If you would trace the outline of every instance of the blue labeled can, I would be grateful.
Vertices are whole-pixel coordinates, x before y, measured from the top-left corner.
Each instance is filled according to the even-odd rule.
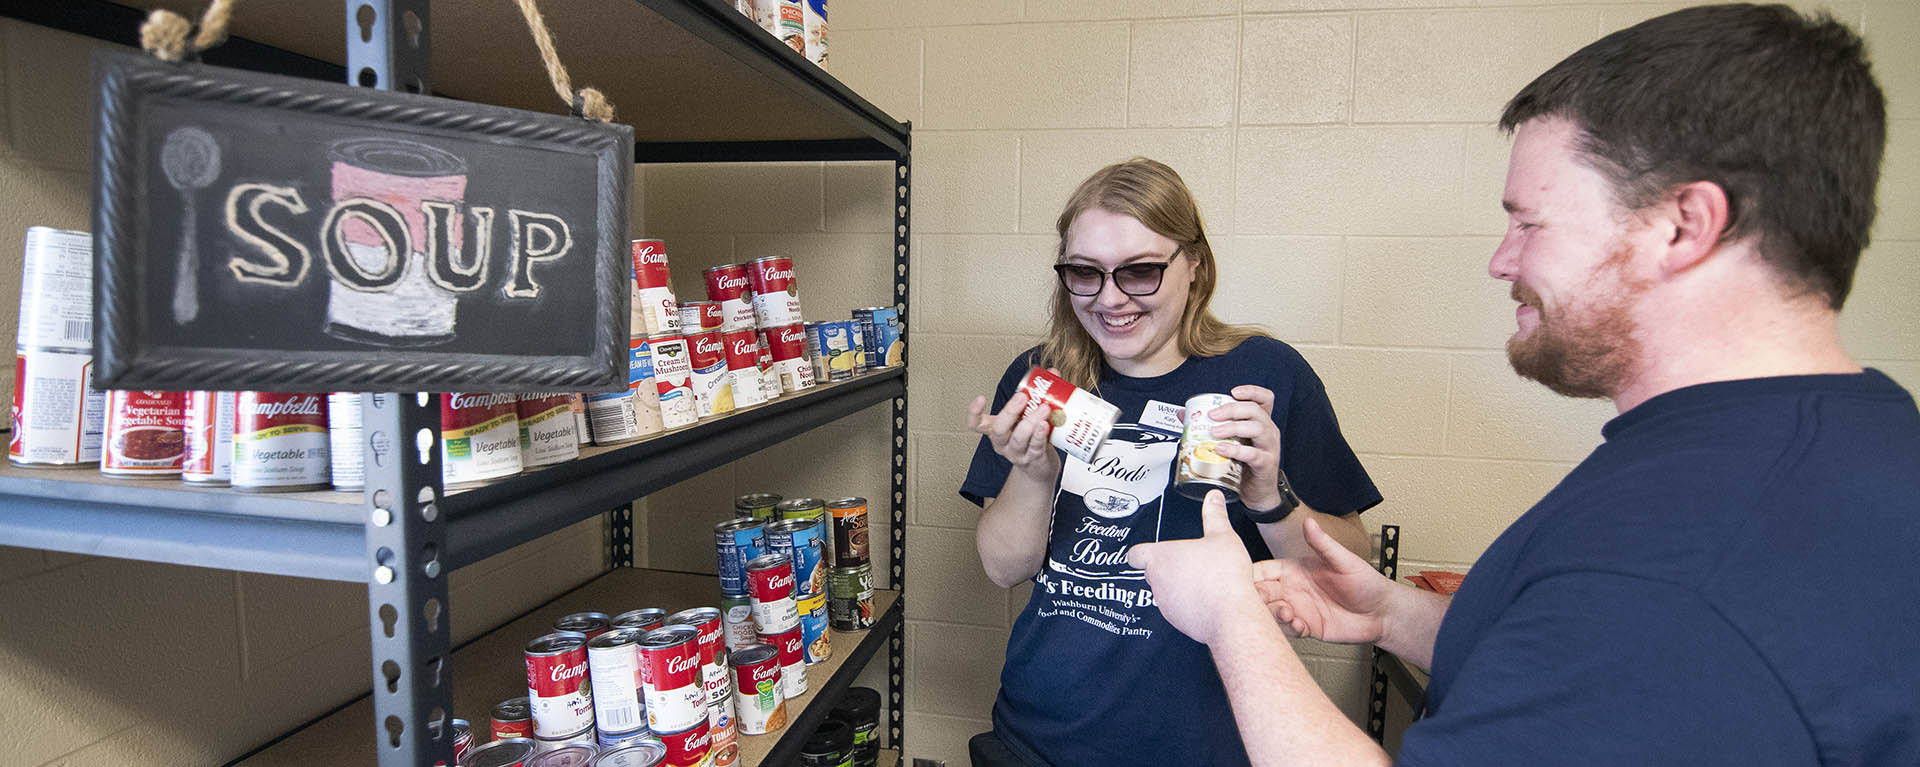
[[[831,657],[831,648],[827,633],[829,618],[826,593],[812,595],[798,601],[797,606],[799,610],[805,661],[806,665],[813,665],[827,660]]]
[[[794,573],[794,595],[796,600],[816,595],[825,595],[827,591],[828,554],[826,534],[827,526],[821,518],[785,519],[766,525],[766,544],[770,552],[784,554],[791,560]]]
[[[868,362],[867,367],[873,369],[897,366],[904,363],[904,348],[898,310],[893,307],[870,307],[854,311],[855,320],[861,324],[862,339]]]
[[[715,532],[718,573],[723,595],[740,595],[749,593],[746,572],[746,562],[771,551],[765,534],[765,520],[734,518],[715,525]]]
[[[852,321],[826,321],[807,325],[808,346],[816,361],[816,380],[827,381],[842,381],[851,378],[856,372],[858,361],[857,349],[854,344],[853,325]]]

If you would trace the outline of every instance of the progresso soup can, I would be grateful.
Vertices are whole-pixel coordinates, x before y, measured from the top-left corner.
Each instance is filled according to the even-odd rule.
[[[454,392],[441,396],[441,448],[443,483],[447,487],[472,486],[486,481],[519,473],[522,469],[517,412],[517,396],[509,393],[474,393]]]
[[[231,485],[238,490],[270,492],[324,489],[330,487],[330,440],[328,428],[328,410],[323,393],[272,393],[244,391],[237,393]]]
[[[744,494],[736,498],[734,508],[736,518],[749,518],[759,520],[769,520],[777,518],[775,508],[783,499],[777,494],[761,492]]]
[[[747,518],[733,518],[715,525],[716,552],[720,585],[723,595],[747,594],[746,563],[768,551],[765,533],[766,521]]]

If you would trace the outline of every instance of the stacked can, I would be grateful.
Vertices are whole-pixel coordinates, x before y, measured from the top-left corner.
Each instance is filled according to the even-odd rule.
[[[332,487],[340,491],[356,491],[364,489],[366,477],[363,411],[364,394],[336,392],[328,395],[328,428]]]
[[[691,368],[690,380],[697,417],[703,419],[724,415],[734,409],[734,393],[728,368],[723,334],[719,331],[706,331],[687,338]]]
[[[845,324],[848,330],[850,346],[852,350],[853,361],[853,374],[858,375],[870,370],[873,366],[866,351],[863,328],[857,319],[848,319]]]
[[[556,620],[554,626],[555,631],[562,632],[579,633],[591,640],[613,629],[611,618],[607,614],[599,612],[580,612],[566,615]]]
[[[853,311],[853,322],[858,325],[868,368],[880,368],[897,366],[904,363],[904,346],[902,342],[898,310],[893,307],[869,307]]]
[[[596,740],[596,744],[602,753],[641,744],[646,744],[657,750],[661,758],[664,759],[665,747],[652,731],[644,728],[626,733],[611,733],[601,732]],[[645,763],[644,767],[651,767],[659,761]]]
[[[710,741],[710,715],[696,628],[685,626],[666,626],[647,632],[640,641],[641,674],[648,725],[668,748],[668,765],[693,765],[705,759]]]
[[[678,308],[678,314],[683,333],[689,334],[711,330],[724,330],[725,322],[723,306],[719,301],[708,301],[690,301],[681,303]]]
[[[27,229],[21,289],[9,454],[11,462],[28,467],[65,468],[93,465],[100,462],[107,396],[91,387],[93,271],[90,233],[35,226]]]
[[[848,497],[827,503],[832,529],[833,554],[832,567],[828,576],[828,618],[832,628],[843,631],[861,630],[871,627],[873,618],[873,590],[870,556],[870,535],[867,502],[864,498]]]
[[[551,743],[576,741],[583,736],[590,743],[594,737],[594,702],[589,677],[588,638],[582,633],[561,631],[545,635],[530,642],[525,649],[529,703],[533,735],[537,740]]]
[[[526,763],[536,754],[536,743],[532,739],[521,737],[498,739],[480,746],[471,751],[466,761],[458,762],[463,767],[525,767]]]
[[[796,599],[825,593],[827,572],[831,567],[831,555],[828,548],[827,533],[824,516],[818,517],[795,517],[783,518],[766,526],[766,540],[769,551],[787,555],[790,559],[795,581],[794,589]]]
[[[731,678],[736,691],[735,695],[738,727],[742,733],[750,735],[763,735],[785,726],[787,717],[778,653],[773,646],[765,644],[754,644],[734,650],[730,655]]]
[[[756,330],[757,366],[766,400],[776,399],[783,393],[784,389],[773,366],[769,335],[765,329]]]
[[[579,440],[569,406],[570,394],[519,394],[516,404],[522,465],[528,468],[569,461],[579,456]],[[338,450],[336,446],[336,466],[338,463]]]
[[[757,328],[755,308],[756,298],[748,265],[742,264],[729,264],[706,269],[704,275],[708,299],[721,305],[722,318],[721,331]]]
[[[455,718],[450,721],[453,732],[454,755],[456,764],[466,764],[473,748],[474,735],[471,725],[467,720]]]
[[[185,482],[212,486],[230,484],[233,454],[233,437],[235,418],[235,393],[230,392],[193,391],[188,393],[186,415],[182,478]]]
[[[766,518],[738,517],[715,525],[715,538],[718,572],[723,598],[720,610],[726,647],[735,649],[756,643],[760,639],[752,621],[746,564],[769,551],[764,534]]]
[[[760,327],[777,328],[802,322],[802,314],[792,258],[780,256],[771,256],[753,260],[746,265],[753,295],[753,308],[754,316]]]
[[[588,641],[587,648],[596,727],[602,740],[625,740],[627,735],[647,733],[643,691],[640,682],[640,641],[647,632],[639,629],[619,629],[606,631]]]
[[[767,329],[764,334],[773,376],[784,393],[790,393],[813,387],[816,379],[815,369],[807,353],[807,329],[803,323]]]
[[[626,628],[633,628],[645,630],[651,630],[663,626],[666,613],[662,608],[641,608],[616,615],[611,620],[612,626],[617,629]]]
[[[676,334],[662,334],[648,338],[651,355],[652,370],[656,385],[656,395],[664,428],[671,429],[691,425],[698,420],[698,411],[692,378],[693,370],[689,338]]]
[[[777,519],[775,508],[783,499],[779,494],[757,492],[741,495],[736,498],[734,508],[736,518],[761,520],[765,521]]]
[[[827,717],[846,723],[851,728],[853,736],[854,767],[877,767],[879,742],[877,729],[881,697],[878,691],[864,687],[851,687],[843,694],[839,703],[833,707]]]
[[[747,407],[763,403],[768,399],[759,367],[759,347],[757,333],[752,327],[725,332],[722,337],[727,372],[731,379],[735,407]]]
[[[635,282],[632,298],[632,315],[629,334],[636,336],[646,336],[663,333],[675,333],[680,330],[675,297],[671,289],[670,272],[664,242],[656,239],[638,239],[631,242],[632,265]]]
[[[783,693],[788,699],[806,693],[805,657],[799,616],[793,593],[795,581],[789,557],[779,553],[770,553],[748,562],[749,585],[751,590],[752,611],[757,631],[765,641],[774,646],[781,669],[781,684]]]
[[[735,764],[738,756],[734,689],[729,675],[727,661],[728,652],[724,640],[724,628],[720,610],[712,607],[699,607],[684,610],[666,618],[666,624],[688,626],[696,629],[702,668],[703,683],[708,697],[709,731],[709,764],[718,767]]]
[[[559,744],[553,744],[542,741],[536,741],[536,755],[527,761],[520,767],[591,767],[598,750],[593,742],[570,742]]]
[[[606,745],[593,763],[594,767],[657,767],[666,763],[667,751],[665,745],[657,740],[640,740]]]
[[[100,467],[104,475],[131,478],[176,478],[180,476],[184,449],[184,428],[186,397],[184,392],[114,390],[109,392],[103,452]]]
[[[446,487],[472,486],[494,479],[517,474],[522,471],[516,395],[501,393],[490,394],[454,392],[441,396],[441,433],[440,437],[443,483]]]

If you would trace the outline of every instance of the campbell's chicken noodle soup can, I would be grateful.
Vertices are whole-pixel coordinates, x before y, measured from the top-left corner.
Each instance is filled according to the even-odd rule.
[[[755,321],[754,294],[748,266],[743,264],[730,264],[708,268],[704,273],[708,299],[719,304],[721,308],[723,330],[732,330],[756,327]],[[692,329],[684,329],[689,334],[693,333]]]
[[[682,335],[709,330],[721,330],[725,328],[725,308],[720,301],[707,300],[682,302],[679,306],[679,315]]]
[[[827,528],[829,524],[823,516],[801,518],[785,518],[767,525],[766,530],[767,547],[770,551],[786,555],[789,559],[794,581],[794,599],[825,593],[827,571],[831,565]]]
[[[634,628],[648,630],[661,627],[664,623],[666,613],[664,609],[658,608],[641,608],[621,613],[612,618],[611,623],[614,628]]]
[[[794,324],[770,329],[765,334],[768,351],[774,375],[783,391],[790,393],[813,387],[815,381],[814,368],[807,355],[807,330],[804,324]]]
[[[797,603],[801,626],[804,656],[806,665],[814,665],[831,659],[831,646],[828,632],[829,618],[826,593],[822,592],[802,598]]]
[[[495,705],[491,711],[490,722],[491,739],[496,740],[515,738],[533,738],[533,730],[530,697],[520,697],[506,699]]]
[[[755,317],[760,326],[772,328],[803,322],[792,258],[773,256],[753,260],[747,264],[753,297],[753,305]]]
[[[9,453],[10,461],[26,467],[63,468],[90,466],[100,462],[107,406],[105,392],[91,388],[92,251],[90,233],[36,226],[27,229],[23,259]]]
[[[1027,412],[1041,411],[1046,413],[1051,427],[1049,438],[1051,444],[1083,462],[1090,462],[1113,428],[1119,415],[1118,408],[1091,393],[1077,388],[1058,375],[1043,368],[1035,367],[1028,372],[1019,386],[1019,391],[1028,394]]]
[[[634,307],[639,317],[631,326],[634,334],[645,335],[680,332],[680,326],[676,300],[671,287],[670,270],[664,242],[656,239],[637,239],[630,243],[635,284]]]
[[[797,627],[799,618],[794,593],[794,577],[790,556],[780,553],[769,553],[748,561],[749,590],[755,627],[762,637],[780,634],[790,628]]]
[[[806,665],[803,630],[797,622],[793,627],[785,631],[770,635],[763,635],[763,640],[775,647],[781,669],[782,691],[787,698],[797,698],[808,691],[808,682],[805,670]]]
[[[746,562],[768,552],[765,534],[765,521],[748,518],[734,518],[719,523],[714,527],[718,577],[723,594],[747,594]]]
[[[705,726],[710,718],[697,632],[693,627],[669,625],[648,632],[640,639],[641,679],[643,685],[648,726],[657,733],[679,732],[698,725]]]
[[[441,447],[443,482],[448,487],[466,486],[518,473],[522,470],[517,412],[517,396],[509,393],[476,393],[454,392],[441,396]]]
[[[669,732],[656,732],[666,749],[665,759],[661,763],[663,767],[696,767],[705,764],[709,753],[711,736],[708,723],[703,720],[696,726],[679,731]]]
[[[136,390],[111,390],[109,394],[104,450],[100,467],[103,474],[131,478],[166,478],[179,477],[184,453],[184,425],[185,393]]]
[[[724,629],[725,644],[729,650],[735,650],[759,642],[759,635],[754,622],[751,595],[723,595],[720,604]]]
[[[759,377],[757,334],[751,328],[726,332],[722,337],[727,369],[731,377],[735,407],[745,407],[760,404],[765,401],[765,390]]]
[[[607,614],[599,612],[580,612],[567,615],[557,619],[554,625],[555,631],[581,633],[590,640],[612,629],[611,619]]]
[[[690,362],[692,366],[691,379],[697,416],[703,419],[725,414],[734,410],[735,400],[730,372],[727,367],[724,338],[719,331],[708,331],[688,337]]]
[[[866,499],[858,497],[848,497],[830,501],[827,505],[832,527],[832,566],[836,568],[866,564],[869,560],[869,524],[868,505]]]
[[[692,360],[690,344],[686,337],[675,335],[656,335],[649,339],[658,402],[664,428],[671,429],[692,425],[698,420],[698,409],[692,381]]]
[[[182,479],[191,483],[206,485],[225,485],[230,483],[233,452],[232,442],[235,418],[235,392],[193,391],[187,393],[185,413],[182,471]]]
[[[330,438],[327,425],[328,409],[322,393],[273,393],[244,391],[237,393],[231,485],[237,489],[252,491],[287,491],[324,489],[330,486]]]
[[[1182,437],[1175,464],[1174,488],[1184,496],[1202,500],[1209,490],[1221,490],[1229,503],[1238,502],[1243,463],[1217,454],[1216,446],[1224,442],[1246,444],[1242,439],[1217,437],[1211,431],[1219,422],[1207,416],[1213,409],[1235,401],[1230,395],[1216,393],[1203,393],[1189,398],[1184,405]]]
[[[729,656],[730,674],[735,689],[736,719],[739,732],[748,735],[764,735],[784,727],[787,721],[784,690],[781,681],[781,670],[776,649],[769,644],[755,643],[735,650]]]
[[[764,329],[756,331],[757,356],[756,361],[764,394],[764,399],[770,401],[779,397],[785,391],[773,366],[768,333]]]
[[[534,737],[542,739],[569,738],[594,726],[594,703],[588,672],[587,636],[573,632],[554,632],[532,640],[525,648],[529,707]]]
[[[644,695],[640,681],[640,665],[639,642],[646,632],[639,629],[620,629],[605,632],[589,640],[587,646],[590,682],[594,693],[594,711],[596,726],[600,731],[619,733],[645,729],[647,725],[644,708]]]
[[[515,405],[519,432],[522,467],[542,466],[571,460],[579,456],[579,441],[570,407],[570,394],[519,394]]]
[[[363,411],[364,394],[359,393],[335,393],[328,394],[328,416],[331,484],[336,491],[356,491],[364,489],[366,478]]]

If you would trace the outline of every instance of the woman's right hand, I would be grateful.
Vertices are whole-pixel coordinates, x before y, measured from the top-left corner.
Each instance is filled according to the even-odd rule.
[[[976,397],[970,405],[969,426],[986,437],[996,453],[1010,462],[1014,471],[1051,483],[1060,471],[1060,457],[1049,441],[1051,427],[1044,407],[1026,414],[1028,398],[1025,392],[1017,392],[999,413],[988,414],[989,402],[985,396]]]

